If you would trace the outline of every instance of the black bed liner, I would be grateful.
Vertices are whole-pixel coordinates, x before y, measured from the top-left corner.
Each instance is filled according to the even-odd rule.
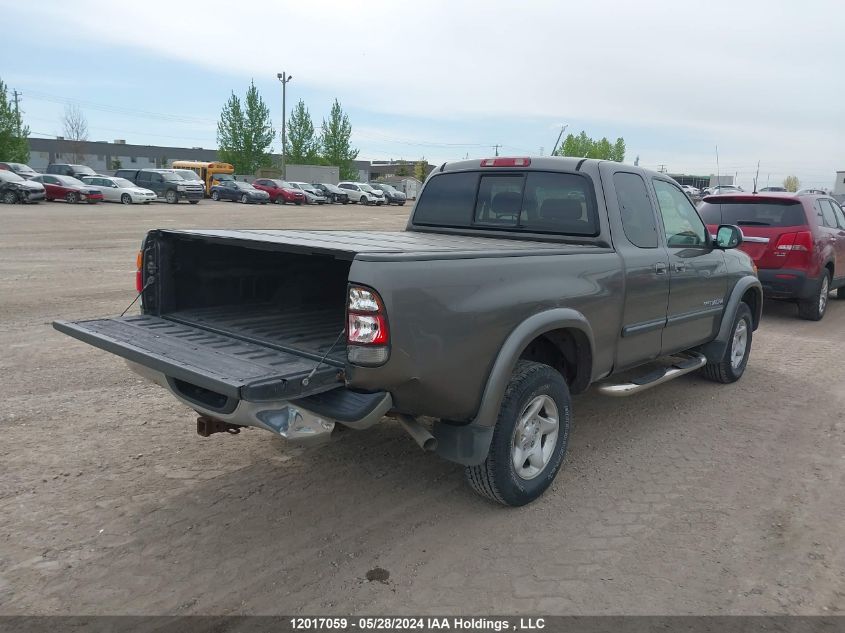
[[[76,322],[54,321],[54,328],[78,339],[176,379],[233,398],[257,402],[299,398],[342,386],[342,363],[337,356],[328,358],[310,378],[302,384],[319,362],[309,357],[245,340],[237,335],[229,335],[151,315],[128,316]]]

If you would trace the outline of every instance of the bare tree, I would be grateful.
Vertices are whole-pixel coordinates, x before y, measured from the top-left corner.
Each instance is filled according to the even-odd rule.
[[[82,163],[84,156],[85,143],[88,141],[88,128],[87,121],[81,109],[75,105],[67,105],[62,120],[64,136],[73,155],[73,161],[77,163]]]

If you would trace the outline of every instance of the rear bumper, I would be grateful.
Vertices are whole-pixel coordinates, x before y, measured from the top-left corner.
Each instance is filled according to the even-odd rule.
[[[757,274],[761,283],[765,297],[775,299],[806,299],[814,296],[818,288],[819,280],[808,276],[806,271],[790,269],[760,269]]]
[[[368,428],[379,422],[392,407],[392,399],[389,393],[382,392],[370,394],[358,393],[342,388],[296,400],[281,400],[258,402],[239,400],[222,411],[218,408],[210,408],[190,395],[179,382],[169,378],[163,373],[131,361],[126,361],[130,368],[143,377],[167,389],[179,400],[202,415],[240,426],[261,428],[289,440],[303,440],[331,433],[337,423],[356,429]]]

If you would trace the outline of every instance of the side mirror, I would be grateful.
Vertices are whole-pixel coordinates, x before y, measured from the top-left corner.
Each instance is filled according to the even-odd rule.
[[[743,236],[740,228],[734,225],[719,225],[717,232],[715,242],[716,247],[724,250],[736,248],[743,242]]]

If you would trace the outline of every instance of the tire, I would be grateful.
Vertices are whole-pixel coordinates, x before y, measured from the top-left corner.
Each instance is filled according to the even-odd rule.
[[[304,203],[301,201],[297,201],[295,202],[296,206],[300,206]]]
[[[753,332],[753,319],[751,310],[745,302],[739,304],[732,326],[729,342],[721,361],[708,363],[701,369],[706,378],[712,381],[724,384],[736,382],[744,373],[750,356]]]
[[[798,306],[798,313],[799,317],[806,320],[819,321],[823,318],[829,301],[830,283],[830,275],[829,270],[825,269],[819,281],[819,289],[814,298],[806,301],[799,301]]]
[[[403,206],[405,205],[405,201],[401,201],[397,204],[399,204],[399,206]]]
[[[248,202],[248,196],[245,194],[241,196],[240,201],[243,204],[247,204]]]
[[[165,195],[165,199],[168,204],[177,204],[179,200],[177,191],[171,189],[166,191]]]
[[[550,485],[560,469],[568,443],[571,419],[571,399],[568,386],[561,374],[548,365],[529,361],[519,361],[505,390],[487,458],[481,465],[465,467],[466,480],[476,493],[504,505],[522,506],[538,498]],[[552,428],[537,427],[541,420],[556,419],[558,423]],[[541,407],[534,416],[527,416],[532,407]],[[517,467],[520,455],[525,458]]]
[[[129,205],[132,204],[132,200],[130,195],[128,194],[122,194],[120,199],[121,203],[125,205]]]
[[[219,192],[217,191],[213,191],[211,195],[211,199],[214,201],[219,201],[220,199]]]
[[[13,191],[8,191],[3,194],[2,198],[2,202],[6,204],[15,204],[19,202],[18,195]]]
[[[198,204],[199,201],[197,200],[188,200],[189,204],[195,205]]]
[[[70,204],[75,204],[79,202],[79,194],[75,192],[68,192],[65,197],[66,202]]]
[[[367,202],[367,198],[364,196],[362,196],[359,201],[361,205],[367,206],[365,205],[369,204]]]

